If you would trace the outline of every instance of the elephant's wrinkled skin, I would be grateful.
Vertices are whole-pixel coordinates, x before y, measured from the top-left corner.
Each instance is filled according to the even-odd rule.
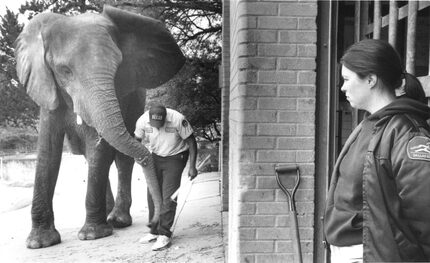
[[[16,47],[17,71],[20,81],[25,87],[28,93],[41,107],[37,162],[32,209],[32,229],[27,241],[27,247],[32,248],[47,247],[61,242],[60,234],[55,228],[52,201],[60,164],[64,137],[66,136],[74,153],[85,155],[88,163],[88,186],[86,200],[86,221],[78,235],[81,240],[101,238],[112,234],[112,226],[121,227],[130,225],[132,220],[129,211],[131,203],[131,175],[134,162],[133,158],[140,159],[150,154],[132,135],[136,120],[144,112],[145,90],[156,87],[170,79],[184,65],[184,57],[169,32],[159,21],[114,8],[106,5],[102,14],[85,14],[71,17],[50,13],[42,13],[33,18],[17,39]],[[153,160],[149,159],[145,168],[145,174],[150,191],[160,206],[161,198],[153,167]],[[119,180],[117,196],[114,205],[108,178],[109,168],[114,160],[118,169]],[[153,217],[153,221],[157,220],[159,213]],[[106,195],[109,201],[106,206]]]

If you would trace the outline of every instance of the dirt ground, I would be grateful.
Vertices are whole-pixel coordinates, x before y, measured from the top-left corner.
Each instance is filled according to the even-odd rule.
[[[177,219],[171,246],[167,250],[156,252],[151,251],[151,244],[138,244],[139,238],[147,232],[146,184],[140,169],[136,166],[133,174],[132,193],[133,202],[131,212],[133,219],[132,226],[122,229],[115,229],[112,236],[92,241],[81,241],[77,238],[77,234],[84,222],[85,216],[86,169],[85,160],[80,156],[65,156],[63,160],[54,197],[55,224],[62,237],[62,243],[46,248],[33,250],[25,248],[25,240],[31,229],[31,221],[30,212],[32,193],[32,187],[28,187],[28,182],[0,182],[0,262],[158,262],[224,262],[224,250],[223,246],[218,173],[206,173],[200,174],[192,185],[184,175],[178,202]],[[113,190],[116,185],[116,172],[112,168],[110,177]]]

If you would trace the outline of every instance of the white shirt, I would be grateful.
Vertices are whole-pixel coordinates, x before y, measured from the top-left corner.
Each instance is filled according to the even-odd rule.
[[[149,111],[147,111],[136,121],[136,128],[134,133],[136,137],[142,139],[142,143],[147,147],[149,151],[163,157],[175,155],[184,151],[188,150],[189,146],[184,140],[190,136],[193,132],[193,130],[190,124],[182,114],[172,109],[166,108],[166,120],[164,125],[158,129],[150,125],[149,118]]]

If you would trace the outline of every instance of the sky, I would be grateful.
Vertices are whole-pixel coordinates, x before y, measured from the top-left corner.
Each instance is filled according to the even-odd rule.
[[[0,3],[0,15],[4,15],[6,11],[6,7],[7,7],[12,11],[15,13],[17,13],[20,6],[26,2],[26,0],[1,0]]]

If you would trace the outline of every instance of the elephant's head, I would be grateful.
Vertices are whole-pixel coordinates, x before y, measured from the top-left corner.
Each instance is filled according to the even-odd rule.
[[[154,88],[169,80],[184,65],[184,57],[168,30],[159,21],[108,6],[105,6],[102,14],[86,14],[70,17],[52,13],[40,14],[30,21],[17,40],[16,47],[17,69],[19,80],[25,86],[28,93],[40,106],[53,111],[61,104],[65,103],[89,125],[94,127],[102,137],[118,150],[135,158],[143,157],[145,150],[126,130],[118,102],[121,98],[139,88]]]

